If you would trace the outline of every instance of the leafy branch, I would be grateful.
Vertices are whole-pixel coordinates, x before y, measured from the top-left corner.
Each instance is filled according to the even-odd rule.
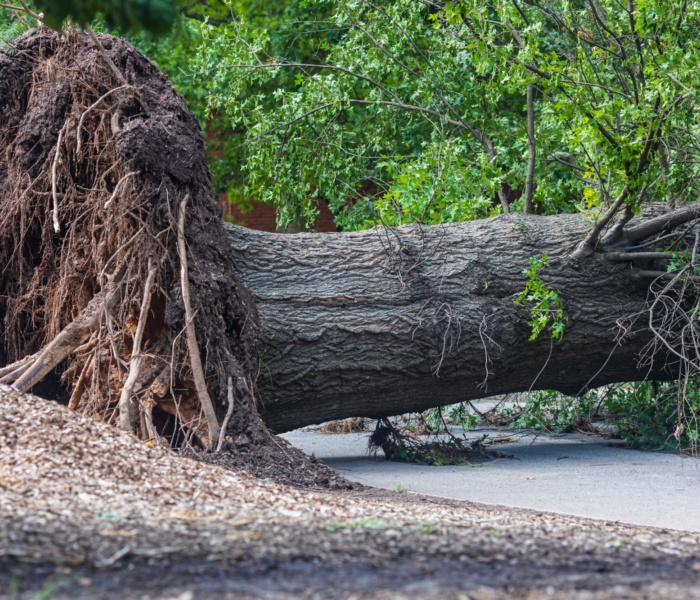
[[[563,310],[563,302],[558,291],[546,284],[539,276],[539,272],[548,265],[548,255],[544,253],[541,258],[530,257],[530,267],[522,272],[529,278],[524,289],[516,295],[515,302],[520,305],[529,305],[531,318],[528,322],[531,328],[530,342],[536,340],[541,332],[548,328],[553,339],[561,339],[568,319]]]

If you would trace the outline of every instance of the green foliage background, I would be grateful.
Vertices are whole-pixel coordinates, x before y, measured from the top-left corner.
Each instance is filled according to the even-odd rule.
[[[698,2],[637,1],[629,15],[612,1],[592,3],[555,0],[549,2],[471,1],[433,3],[411,0],[334,2],[312,0],[281,3],[274,13],[255,1],[231,4],[238,17],[231,26],[202,29],[202,44],[195,60],[196,70],[211,85],[210,112],[227,116],[233,129],[242,134],[242,168],[236,184],[244,183],[247,194],[279,206],[285,218],[313,218],[315,198],[327,200],[345,229],[419,221],[431,223],[479,218],[499,213],[494,197],[499,189],[523,190],[527,160],[525,97],[527,85],[536,85],[535,119],[537,146],[535,206],[538,213],[585,211],[594,219],[604,205],[623,194],[631,209],[646,201],[681,200],[697,192],[697,126],[695,61],[697,53]]]

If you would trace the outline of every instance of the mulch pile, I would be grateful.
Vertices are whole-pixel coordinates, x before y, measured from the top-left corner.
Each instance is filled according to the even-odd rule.
[[[103,423],[76,414],[55,403],[0,388],[0,596],[14,585],[19,597],[32,598],[37,591],[51,589],[51,598],[250,598],[264,596],[291,597],[480,598],[700,598],[700,535],[662,530],[373,490],[310,491],[254,478],[250,474],[199,462],[148,444]]]

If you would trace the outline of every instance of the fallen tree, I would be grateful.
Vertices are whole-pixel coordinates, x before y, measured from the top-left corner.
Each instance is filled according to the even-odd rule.
[[[652,252],[673,237],[698,242],[693,230],[700,208],[693,204],[654,218],[624,219],[609,228],[620,202],[593,228],[579,216],[514,216],[449,226],[384,228],[350,234],[294,235],[265,234],[222,225],[214,203],[199,126],[163,74],[125,42],[109,36],[91,37],[71,29],[62,35],[40,29],[15,40],[13,55],[0,55],[0,136],[4,150],[0,165],[0,338],[0,381],[21,390],[38,389],[49,377],[48,395],[61,396],[77,411],[108,421],[152,443],[210,449],[234,448],[233,455],[261,459],[255,448],[267,448],[269,462],[302,460],[268,433],[347,416],[386,416],[504,392],[553,387],[572,395],[606,382],[678,377],[694,369],[695,320],[686,317],[694,309],[694,276],[686,268],[672,275],[665,272],[670,254]],[[517,306],[513,298],[525,287],[528,259],[547,253],[550,262],[536,274],[562,301],[567,321],[561,341],[545,332],[530,343],[532,306]],[[687,268],[695,270],[695,250]]]
[[[664,255],[639,250],[633,255],[627,250],[668,229],[669,216],[631,221],[614,243],[600,244],[595,252],[575,260],[569,258],[590,231],[590,224],[577,214],[546,217],[519,215],[445,226],[380,228],[356,233],[275,235],[228,225],[234,269],[240,282],[254,294],[259,318],[261,373],[258,378],[259,406],[265,422],[277,432],[348,416],[383,417],[494,395],[538,389],[555,389],[574,396],[606,383],[677,377],[680,366],[664,352],[656,354],[658,338],[649,326],[650,285],[665,267]],[[545,331],[532,342],[529,309],[513,301],[528,281],[523,271],[532,256],[549,255],[548,265],[538,275],[560,294],[568,320],[562,340],[555,340]],[[692,206],[676,214],[676,220],[685,223],[697,217],[699,208]]]

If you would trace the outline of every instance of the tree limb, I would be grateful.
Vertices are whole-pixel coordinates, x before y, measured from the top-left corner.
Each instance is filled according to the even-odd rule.
[[[627,230],[626,234],[627,240],[631,243],[638,243],[662,231],[671,229],[700,217],[700,202],[696,202],[674,212],[651,219]]]
[[[629,194],[629,189],[626,184],[615,201],[605,214],[598,220],[589,234],[577,247],[570,257],[575,260],[593,252],[599,236],[602,231],[617,213]]]

